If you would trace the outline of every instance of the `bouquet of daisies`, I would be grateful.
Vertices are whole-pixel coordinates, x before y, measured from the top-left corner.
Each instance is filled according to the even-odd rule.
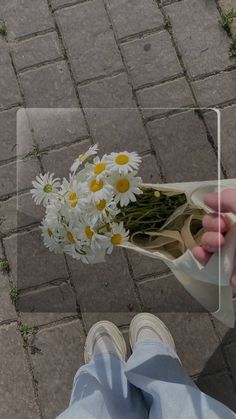
[[[86,263],[95,263],[104,260],[105,254],[110,254],[115,246],[125,245],[138,231],[142,233],[159,229],[173,212],[177,208],[185,202],[185,196],[181,194],[170,196],[142,186],[142,179],[137,174],[141,160],[140,156],[135,152],[125,152],[106,154],[101,158],[97,157],[98,146],[94,145],[76,159],[70,169],[69,179],[62,179],[54,178],[54,174],[42,174],[33,181],[34,187],[31,191],[36,204],[43,204],[46,213],[42,223],[41,228],[45,246],[51,251],[67,254]]]

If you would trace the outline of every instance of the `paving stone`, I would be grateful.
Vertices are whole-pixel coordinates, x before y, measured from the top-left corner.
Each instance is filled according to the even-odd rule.
[[[11,301],[9,294],[10,290],[9,282],[7,274],[0,271],[0,323],[6,321],[11,320],[15,320],[17,316],[16,317],[16,312],[14,306]],[[0,257],[2,257],[1,253]]]
[[[32,385],[32,381],[25,356],[22,345],[22,341],[15,324],[0,327],[1,366],[0,395],[0,414],[1,418],[30,419],[39,419],[40,417],[34,398],[34,393]],[[19,389],[19,382],[20,384],[20,392]]]
[[[215,75],[208,77],[205,79],[193,82],[192,85],[199,104],[203,108],[213,107],[215,105],[219,105],[226,102],[236,100],[236,70],[232,70],[234,71],[225,72]]]
[[[163,165],[164,173],[168,182],[191,181],[217,179],[217,160],[212,148],[208,142],[204,125],[197,114],[193,111],[189,111],[151,122],[150,121],[147,125],[154,147],[159,155]]]
[[[236,146],[235,148],[236,136],[236,105],[227,107],[220,111],[221,117],[221,158],[223,165],[226,170],[229,177],[232,178],[236,178],[235,155]],[[217,146],[217,113],[213,111],[205,114],[205,118],[207,125],[214,140]]]
[[[70,108],[40,109],[34,108],[36,109],[27,109],[27,115],[29,119],[30,126],[33,132],[34,138],[41,149],[48,147],[56,146],[73,142],[88,135],[83,115],[81,109],[77,108]]]
[[[16,157],[16,117],[17,108],[13,108],[15,109],[8,110],[0,113],[0,121],[1,143],[1,153],[0,160],[2,161],[10,159]]]
[[[15,131],[16,139],[16,151],[18,159],[22,158],[24,159],[28,153],[32,151],[34,142],[28,119],[27,110],[24,108],[20,108],[17,112],[16,117],[16,121],[14,121],[14,125],[13,126]]]
[[[25,96],[27,107],[41,107],[45,108],[50,107],[56,108],[57,107],[62,108],[73,107],[77,107],[78,105],[76,96],[69,72],[66,63],[64,61],[41,67],[37,69],[27,71],[19,76],[22,88]]]
[[[30,192],[16,196],[15,196],[6,201],[0,202],[0,231],[4,234],[15,230],[20,228],[29,226],[36,223],[39,223],[42,219],[44,215],[44,210],[42,206],[36,205],[34,201]]]
[[[156,3],[152,0],[108,0],[108,6],[115,29],[119,38],[121,38],[139,33],[144,31],[149,30],[156,28],[160,28],[164,24],[163,19],[161,12],[158,8]]]
[[[12,66],[10,57],[6,50],[1,49],[0,56],[0,108],[6,107],[17,104],[20,104],[22,101],[16,77]]]
[[[39,331],[35,337],[33,345],[38,349],[31,356],[35,377],[38,382],[38,392],[42,414],[44,419],[50,419],[55,417],[68,407],[72,388],[73,379],[77,370],[83,363],[84,341],[84,336],[81,321],[77,320],[72,322],[63,324],[50,328]]]
[[[164,313],[158,312],[158,306],[156,311],[158,315],[170,330],[175,341],[177,352],[185,369],[189,375],[195,375],[199,373],[204,369],[204,375],[209,374],[221,369],[225,369],[226,365],[223,357],[221,348],[210,319],[210,316],[206,313]]]
[[[236,342],[236,323],[234,328],[229,328],[225,325],[219,321],[214,318],[213,317],[214,326],[218,335],[221,340],[223,345],[230,343]],[[234,305],[235,319],[236,317],[236,300],[234,300]]]
[[[180,65],[174,48],[172,44],[170,36],[167,31],[161,31],[161,32],[149,35],[141,39],[131,41],[126,43],[121,46],[127,65],[128,70],[132,79],[134,87],[136,88],[147,85],[150,83],[159,83],[181,74],[182,70]]]
[[[74,292],[68,283],[63,283],[59,285],[52,285],[45,287],[41,287],[36,290],[20,293],[17,302],[17,308],[23,315],[22,322],[24,322],[28,325],[34,323],[33,325],[43,324],[41,322],[49,322],[48,313],[51,315],[49,319],[55,321],[67,316],[77,315],[76,306],[76,300]]]
[[[85,265],[68,257],[68,262],[72,275],[72,279],[78,296],[78,300],[87,330],[91,327],[94,322],[99,320],[108,319],[115,322],[120,326],[129,323],[131,318],[139,308],[135,295],[134,288],[129,272],[127,263],[123,253],[120,249],[116,249],[106,260],[106,263],[91,265]]]
[[[48,283],[48,282],[66,278],[68,277],[65,264],[64,256],[52,253],[44,246],[41,234],[38,230],[35,230],[13,235],[8,238],[4,239],[4,243],[14,282],[17,286],[18,289],[24,289],[30,287]]]
[[[85,80],[104,75],[108,75],[112,72],[122,69],[123,65],[105,9],[102,0],[95,0],[92,2],[85,2],[69,8],[57,11],[56,14],[58,21],[73,69],[77,81],[81,82]]]
[[[139,173],[139,177],[140,175],[144,183],[157,183],[157,182],[161,183],[161,181],[160,172],[155,158],[154,155],[148,154],[149,155],[142,156],[142,162],[140,166]]]
[[[186,0],[166,6],[166,13],[170,16],[173,32],[182,57],[185,65],[190,76],[193,77],[210,72],[222,70],[231,65],[228,53],[229,45],[228,37],[225,31],[218,26],[219,14],[215,2],[207,2],[204,0]]]
[[[224,404],[234,411],[236,411],[236,396],[231,378],[227,372],[223,371],[206,377],[201,377],[201,375],[197,381],[198,387],[205,393]]]
[[[52,32],[47,34],[31,38],[24,41],[19,42],[13,46],[12,51],[12,55],[15,66],[18,72],[19,71],[26,68],[32,66],[62,57],[63,55],[60,48],[56,32]]]
[[[236,384],[236,338],[235,341],[232,343],[224,347],[224,351],[225,351],[228,363],[231,368],[231,372],[232,372],[235,384]],[[236,398],[235,400],[235,411],[236,409]]]
[[[51,0],[51,5],[53,10],[55,10],[59,7],[67,6],[69,5],[73,5],[74,2],[75,4],[75,0]]]
[[[43,166],[46,172],[48,171],[54,173],[56,177],[64,178],[63,177],[69,178],[70,168],[76,157],[77,157],[84,152],[89,148],[91,144],[89,140],[85,140],[71,146],[49,152],[47,156],[46,154],[42,159]]]
[[[176,80],[164,83],[159,85],[137,91],[137,98],[143,114],[146,118],[157,115],[165,114],[172,111],[178,110],[178,108],[185,108],[192,107],[194,104],[193,95],[192,97],[191,91],[185,78],[181,78]]]
[[[88,85],[79,88],[79,92],[82,102],[94,140],[100,144],[101,153],[114,151],[118,151],[126,149],[130,151],[136,150],[138,152],[150,150],[150,145],[143,126],[141,118],[139,114],[135,103],[132,97],[132,91],[129,85],[125,73],[114,77],[92,83]]]
[[[10,163],[0,167],[0,196],[6,196],[31,187],[32,185],[31,183],[35,176],[39,174],[41,170],[38,161],[34,160],[26,160],[20,161]]]
[[[1,14],[6,24],[8,37],[9,39],[13,39],[21,37],[48,29],[53,28],[53,21],[50,15],[48,7],[46,0],[41,0],[39,3],[38,0],[1,0]],[[37,16],[34,14],[37,9]]]
[[[150,258],[142,255],[137,252],[135,252],[131,250],[127,251],[129,261],[130,261],[135,278],[135,279],[139,279],[146,276],[154,275],[166,272],[169,270],[165,264],[161,261],[157,259]]]
[[[145,308],[145,311],[150,311],[166,313],[189,313],[193,312],[200,313],[204,311],[204,308],[191,297],[178,281],[171,273],[160,278],[151,278],[138,282],[138,286],[141,298]]]

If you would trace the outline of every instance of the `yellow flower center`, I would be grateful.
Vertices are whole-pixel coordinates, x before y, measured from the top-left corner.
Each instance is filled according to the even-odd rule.
[[[106,201],[107,200],[104,199],[100,200],[100,201],[96,206],[96,207],[98,211],[102,211],[106,206]]]
[[[75,242],[73,234],[69,231],[67,233],[67,239],[70,243],[74,244],[77,242]]]
[[[43,189],[44,192],[47,193],[51,193],[53,190],[52,185],[48,184],[46,184]]]
[[[118,245],[122,243],[122,236],[118,233],[116,234],[114,234],[111,239],[112,244],[114,245]]]
[[[70,202],[70,206],[73,208],[75,208],[77,206],[78,200],[78,196],[76,192],[72,192],[71,195],[70,193],[68,198]]]
[[[97,175],[98,175],[104,171],[106,167],[106,164],[101,162],[101,163],[96,164],[94,168],[94,174]]]
[[[117,182],[116,187],[117,191],[121,193],[124,193],[128,191],[130,186],[128,179],[124,178],[121,179]]]
[[[50,238],[53,234],[52,230],[49,228],[48,227],[47,233],[48,231],[48,235]]]
[[[94,233],[93,232],[90,227],[91,226],[86,226],[85,231],[85,233],[88,239],[91,240],[93,236]]]
[[[116,157],[115,162],[119,165],[124,165],[128,163],[129,161],[129,157],[127,155],[123,154],[120,154]]]
[[[90,185],[90,190],[95,193],[96,192],[102,189],[104,185],[103,181],[100,180],[98,183],[96,180],[93,180]]]

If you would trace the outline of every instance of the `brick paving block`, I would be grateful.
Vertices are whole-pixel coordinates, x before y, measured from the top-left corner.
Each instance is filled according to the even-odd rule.
[[[50,14],[46,0],[41,0],[39,3],[38,0],[23,0],[19,1],[13,0],[1,0],[1,14],[6,24],[8,37],[10,39],[14,39],[49,29],[54,27],[53,21]],[[37,15],[34,14],[37,9]]]
[[[204,125],[197,114],[193,111],[189,111],[158,120],[147,123],[148,130],[154,146],[161,159],[164,171],[168,182],[191,181],[217,179],[217,160],[212,148],[208,141]]]
[[[84,342],[85,338],[80,320],[77,320],[72,322],[59,325],[39,331],[35,337],[33,344],[36,349],[31,356],[35,377],[38,382],[38,391],[41,410],[44,419],[51,419],[55,417],[68,407],[72,388],[73,378],[78,369],[83,363]]]
[[[43,157],[42,161],[45,171],[53,172],[56,177],[64,178],[63,177],[69,178],[70,168],[76,157],[77,157],[84,152],[89,148],[91,144],[89,140],[85,140],[73,145],[57,150],[52,151]]]
[[[17,148],[16,145],[17,141],[16,136],[16,113],[18,108],[15,108],[10,110],[4,111],[0,113],[0,121],[1,143],[1,150],[0,161],[9,160],[7,159],[15,158],[16,156],[16,152]]]
[[[12,320],[16,320],[17,315],[14,306],[11,301],[9,293],[10,292],[10,288],[9,284],[8,275],[0,271],[0,323],[6,321]],[[2,257],[1,253],[0,257]]]
[[[137,88],[147,85],[150,83],[159,83],[178,75],[182,74],[182,70],[179,62],[169,34],[167,31],[162,31],[158,33],[152,34],[141,39],[134,40],[126,43],[121,46],[124,57],[127,64],[127,67],[133,82],[134,87]]]
[[[33,131],[34,139],[41,149],[48,147],[56,146],[73,142],[88,135],[83,115],[81,109],[77,108],[71,108],[39,109],[35,108],[27,109],[27,113],[29,120],[30,126]]]
[[[123,65],[105,9],[102,0],[95,0],[92,2],[85,2],[66,9],[59,10],[56,14],[58,22],[68,53],[69,58],[71,62],[76,79],[79,82],[99,76],[109,75],[112,72],[123,69]]]
[[[178,110],[178,108],[185,108],[192,107],[194,104],[193,95],[192,97],[191,91],[185,78],[181,78],[176,80],[164,83],[157,86],[147,88],[137,91],[137,96],[139,104],[142,110],[143,115],[147,118],[152,116],[165,114],[172,111]]]
[[[12,51],[12,55],[15,66],[18,71],[34,65],[56,59],[63,56],[62,52],[59,45],[58,38],[56,32],[52,32],[47,34],[31,38],[24,41],[19,42],[13,46]]]
[[[166,7],[166,13],[170,16],[173,33],[175,38],[185,65],[190,76],[193,77],[210,72],[222,70],[231,65],[228,53],[229,45],[228,37],[226,33],[219,25],[218,21],[220,16],[219,15],[215,2],[205,2],[205,0],[187,0],[175,3]]]
[[[44,210],[42,206],[36,205],[32,198],[31,192],[15,196],[5,201],[0,202],[0,232],[4,234],[13,231],[20,228],[29,226],[36,223],[39,223],[42,219],[44,215]]]
[[[223,165],[226,170],[229,177],[232,178],[236,178],[235,155],[235,151],[236,149],[235,144],[236,136],[235,138],[236,126],[236,105],[227,107],[220,111],[221,117],[221,158]],[[207,125],[214,140],[217,146],[217,115],[215,111],[213,111],[208,113],[204,115]]]
[[[135,279],[139,280],[141,278],[148,276],[154,275],[161,274],[168,271],[168,269],[166,265],[161,261],[157,259],[150,258],[146,256],[140,254],[131,250],[127,251],[128,258],[132,267],[133,272]]]
[[[86,265],[79,262],[68,257],[68,262],[72,275],[72,280],[78,296],[78,300],[87,329],[96,321],[104,319],[108,319],[114,321],[120,326],[128,323],[136,311],[139,311],[139,306],[137,302],[131,277],[130,276],[126,260],[122,251],[117,249],[114,253],[106,258],[106,263],[102,263],[94,265]]]
[[[32,181],[41,171],[39,163],[37,160],[23,160],[15,162],[0,166],[0,196],[6,196],[31,187],[32,185]]]
[[[139,33],[144,31],[162,27],[164,24],[162,15],[156,3],[152,0],[108,0],[108,8],[118,36],[118,38],[121,38]]]
[[[52,253],[45,247],[39,230],[34,230],[10,236],[9,238],[4,239],[4,243],[14,282],[17,286],[18,289],[23,289],[43,284],[60,279],[68,278],[64,257],[65,256]]]
[[[229,407],[231,409],[236,412],[236,396],[233,384],[231,379],[229,375],[226,371],[224,371],[205,377],[200,376],[196,383],[200,389],[200,390]]]
[[[0,327],[1,366],[1,375],[0,398],[0,414],[1,418],[30,419],[39,419],[40,417],[35,401],[31,375],[30,374],[25,356],[22,345],[22,341],[15,324]],[[20,385],[20,392],[19,389],[19,383]]]
[[[224,351],[225,351],[228,363],[231,368],[231,371],[234,379],[235,385],[236,383],[236,337],[234,341],[234,342],[224,347]],[[236,408],[236,402],[235,403],[235,410]],[[236,399],[234,400],[236,401]]]
[[[222,350],[219,345],[219,341],[216,335],[209,316],[207,313],[160,313],[157,306],[157,314],[167,326],[170,330],[173,336],[176,346],[177,352],[185,369],[189,375],[196,375],[204,370],[204,375],[209,374],[221,369],[225,369],[226,365],[222,354]]]
[[[60,107],[58,108],[77,107],[78,103],[68,68],[65,62],[55,63],[22,73],[19,77],[26,101],[27,107],[49,108],[49,107],[53,108]]]
[[[67,6],[69,5],[73,5],[74,2],[75,4],[75,0],[51,0],[51,5],[53,10],[55,10],[59,7]]]
[[[34,320],[34,325],[38,325],[43,321],[47,321],[48,313],[55,316],[51,316],[50,319],[52,321],[58,320],[66,316],[72,316],[77,314],[76,307],[76,301],[75,294],[72,289],[68,283],[63,283],[59,285],[52,285],[44,287],[40,287],[39,289],[31,291],[27,291],[23,293],[20,293],[17,302],[17,309],[23,314],[24,322],[29,325]],[[31,318],[32,314],[34,317]]]
[[[0,53],[0,108],[6,107],[17,104],[20,104],[22,101],[17,81],[12,65],[10,57],[6,50],[2,49]]]
[[[161,183],[161,181],[160,172],[155,158],[154,155],[148,154],[149,155],[142,156],[142,160],[138,174],[142,177],[143,183],[157,183],[157,182]]]
[[[232,70],[234,71],[225,72],[205,78],[205,79],[193,82],[192,85],[199,104],[203,107],[207,108],[222,104],[226,102],[236,100],[236,70]]]
[[[213,318],[214,326],[218,335],[221,340],[223,345],[230,343],[236,342],[236,323],[234,328],[229,328],[225,325],[219,321],[217,319]],[[236,300],[234,300],[234,305],[235,319],[236,317]]]
[[[27,110],[24,108],[19,108],[16,115],[16,119],[13,126],[15,131],[16,141],[16,150],[18,159],[22,158],[24,159],[27,154],[33,150],[33,144],[34,144],[32,132],[30,128],[29,121],[27,113]]]
[[[126,149],[130,151],[136,150],[138,152],[147,151],[151,148],[135,103],[132,97],[132,91],[129,85],[125,73],[114,77],[92,83],[88,85],[79,88],[79,92],[82,102],[94,140],[99,143],[101,152],[105,152],[118,151]]]
[[[173,274],[168,274],[164,276],[159,278],[152,277],[139,282],[138,281],[138,286],[141,298],[145,308],[145,310],[154,312],[171,313],[189,313],[193,312],[200,313],[205,311],[203,307],[191,297],[178,281]]]

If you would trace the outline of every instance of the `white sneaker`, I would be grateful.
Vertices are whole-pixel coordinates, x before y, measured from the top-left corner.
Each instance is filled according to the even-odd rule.
[[[100,321],[93,325],[88,334],[85,344],[85,348],[84,355],[85,363],[89,362],[93,356],[102,353],[113,353],[122,360],[126,360],[127,352],[126,343],[122,334],[115,324],[108,321]]]
[[[136,343],[137,342],[146,339],[151,339],[163,342],[171,346],[176,352],[175,345],[173,338],[170,332],[163,322],[157,317],[149,313],[140,313],[133,318],[130,325],[129,334],[131,348],[133,349]]]

